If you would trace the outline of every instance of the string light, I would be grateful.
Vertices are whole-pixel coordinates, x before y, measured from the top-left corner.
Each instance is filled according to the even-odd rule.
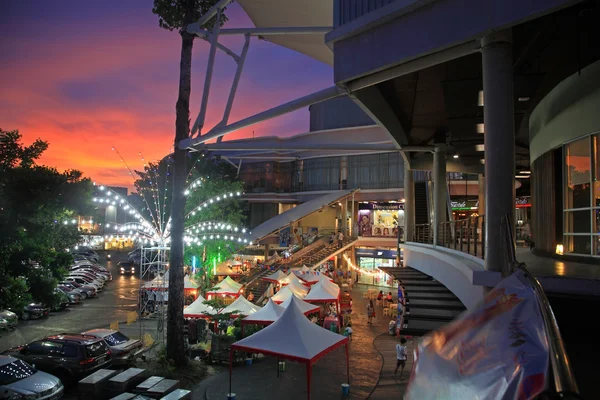
[[[362,274],[369,276],[375,276],[379,274],[376,272],[372,272],[364,270],[362,270],[354,265],[350,259],[345,253],[343,256],[349,267],[361,273]]]

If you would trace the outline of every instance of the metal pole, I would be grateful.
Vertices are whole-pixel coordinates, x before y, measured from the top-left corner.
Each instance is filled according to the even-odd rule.
[[[217,11],[216,19],[210,39],[211,45],[207,65],[207,69],[205,79],[200,111],[198,116],[192,128],[192,132],[201,131],[203,127],[207,109],[213,71],[217,47],[220,28],[221,9],[219,8]]]
[[[446,187],[447,189],[446,180],[446,152],[441,147],[437,147],[434,153],[434,169],[433,173],[434,183],[434,230],[433,234],[434,238],[434,247],[438,244],[440,233],[440,229],[444,229],[441,223],[446,221]]]
[[[287,103],[283,104],[241,120],[224,127],[216,127],[201,137],[193,139],[190,138],[180,141],[180,148],[186,148],[191,147],[197,144],[203,143],[245,127],[273,118],[292,112],[310,105],[322,102],[327,100],[345,95],[345,91],[337,86],[334,86],[291,101]]]
[[[225,125],[227,124],[235,97],[238,85],[244,65],[247,54],[249,48],[250,40],[250,35],[245,35],[245,41],[232,84],[230,91],[229,97],[225,108],[222,121],[219,124],[219,126]],[[222,141],[222,137],[217,138],[217,143],[220,143]],[[241,166],[241,159],[240,164]],[[238,173],[239,175],[239,168]]]
[[[485,168],[485,210],[485,269],[489,271],[502,271],[504,263],[504,251],[502,241],[496,239],[502,228],[501,219],[504,215],[509,215],[510,221],[514,220],[515,195],[514,189],[515,151],[514,102],[513,93],[512,39],[510,31],[503,31],[485,37],[482,41],[483,87],[484,92]]]
[[[404,226],[404,243],[412,241],[412,237],[414,228],[414,214],[415,210],[414,187],[414,176],[413,172],[410,168],[409,162],[405,160],[404,165],[404,213],[405,217]]]

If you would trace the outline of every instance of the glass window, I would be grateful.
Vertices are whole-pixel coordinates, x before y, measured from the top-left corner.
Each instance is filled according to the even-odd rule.
[[[570,253],[590,255],[591,253],[591,242],[590,240],[591,236],[587,235],[565,235],[565,244],[564,251]]]
[[[594,155],[594,165],[593,188],[593,193],[592,197],[593,199],[593,207],[600,207],[600,133],[592,137],[592,147]]]
[[[0,367],[0,385],[8,385],[33,375],[37,372],[33,367],[22,360],[18,359],[11,363],[6,364]]]
[[[565,146],[566,176],[566,190],[565,209],[571,209],[590,207],[590,167],[591,163],[590,146],[590,138],[587,137],[571,143]]]
[[[590,213],[589,209],[587,210],[573,211],[569,211],[565,212],[565,233],[590,233]]]
[[[128,337],[119,332],[116,332],[112,334],[105,337],[104,338],[105,341],[111,346],[116,346],[127,342],[129,339]]]

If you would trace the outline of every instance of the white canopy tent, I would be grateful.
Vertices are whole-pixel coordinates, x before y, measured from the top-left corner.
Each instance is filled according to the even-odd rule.
[[[262,308],[254,304],[249,301],[241,294],[236,300],[221,311],[222,314],[229,313],[233,313],[233,316],[237,316],[242,315],[246,316],[251,315],[255,313]]]
[[[266,305],[259,310],[252,314],[248,316],[241,321],[242,335],[243,337],[244,326],[248,324],[267,325],[271,324],[281,316],[285,309],[276,304],[271,298]]]
[[[304,284],[303,283],[293,272],[290,272],[286,277],[282,278],[279,282],[280,283],[283,285],[288,285],[292,282],[294,281],[300,284]]]
[[[280,291],[270,298],[275,302],[279,304],[283,302],[294,295],[300,298],[304,298],[306,296],[307,292],[300,290],[294,289],[294,287],[290,285],[286,285],[288,286],[283,287]]]
[[[346,358],[348,378],[349,379],[348,350],[347,346],[348,338],[330,331],[310,322],[305,316],[297,303],[298,299],[293,296],[289,305],[277,320],[269,326],[258,332],[233,344],[230,350],[230,388],[229,393],[231,393],[231,380],[233,351],[238,350],[265,354],[306,364],[308,397],[310,400],[310,384],[312,372],[312,364],[328,353],[346,344]]]
[[[184,290],[191,290],[196,289],[198,288],[198,284],[197,284],[187,275],[185,275],[184,278]]]
[[[305,301],[310,302],[337,302],[339,299],[340,288],[335,285],[335,287],[331,286],[332,287],[326,286],[323,282],[319,282],[311,287],[310,292],[304,298]]]
[[[262,278],[263,280],[267,281],[274,282],[278,283],[287,276],[283,271],[279,270],[276,271],[276,272],[267,276]]]
[[[203,318],[217,313],[215,309],[208,305],[204,304],[205,299],[199,294],[198,297],[194,302],[184,309],[183,313],[185,318]]]
[[[293,299],[295,299],[295,303],[299,306],[302,312],[306,315],[320,311],[320,306],[306,302],[298,297],[294,295],[292,295],[279,305],[285,309],[290,305]]]
[[[210,300],[211,297],[222,295],[220,296],[233,296],[237,297],[243,285],[236,282],[228,276],[225,279],[217,284],[214,289],[207,292],[207,296]]]

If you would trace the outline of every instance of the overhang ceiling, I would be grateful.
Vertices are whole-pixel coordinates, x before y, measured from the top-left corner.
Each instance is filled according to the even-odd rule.
[[[278,27],[328,27],[333,25],[333,0],[238,0],[238,2],[250,18],[257,28]],[[333,65],[333,53],[325,43],[324,37],[325,33],[318,34],[300,35],[296,34],[274,35],[265,36],[264,39],[268,41],[299,52],[330,65]]]

